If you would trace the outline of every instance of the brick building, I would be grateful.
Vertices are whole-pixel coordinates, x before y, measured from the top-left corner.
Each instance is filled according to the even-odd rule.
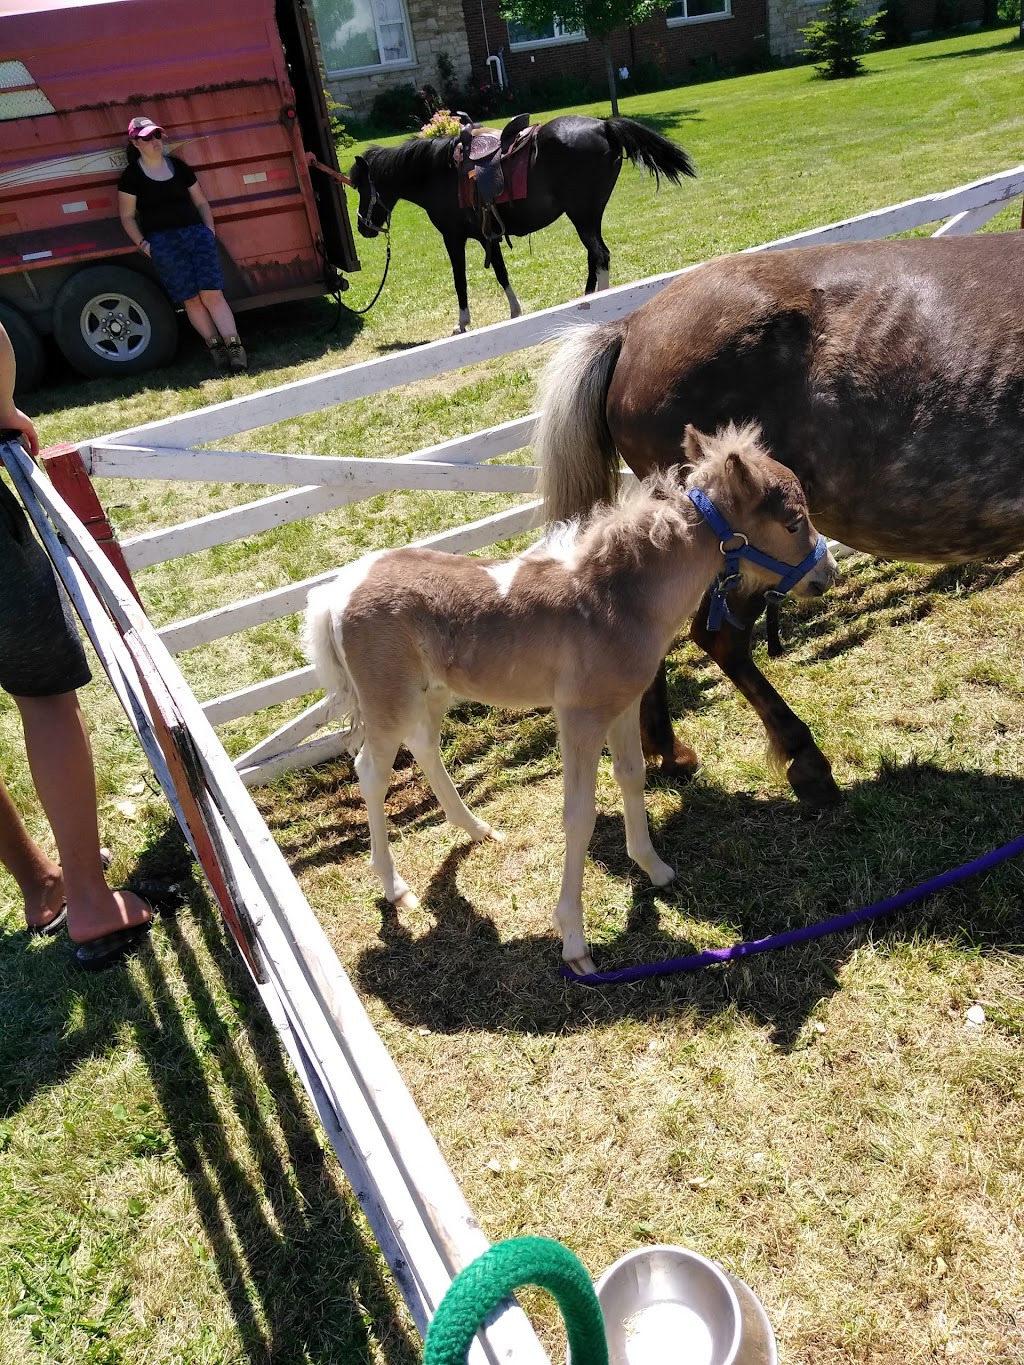
[[[458,81],[505,82],[528,98],[530,88],[572,75],[602,90],[606,85],[602,44],[552,24],[546,32],[523,31],[501,17],[498,0],[311,0],[329,87],[336,98],[358,114],[366,112],[377,93],[399,86],[443,85],[437,59],[444,53]],[[752,66],[763,58],[791,59],[803,42],[799,30],[819,14],[823,0],[675,0],[664,12],[634,28],[622,28],[611,41],[615,69],[655,68],[667,81],[692,79],[705,65],[725,68]],[[906,33],[925,33],[935,26],[936,12],[945,0],[900,0]],[[980,24],[984,0],[957,0],[963,22]],[[868,8],[879,8],[879,0],[868,0]]]

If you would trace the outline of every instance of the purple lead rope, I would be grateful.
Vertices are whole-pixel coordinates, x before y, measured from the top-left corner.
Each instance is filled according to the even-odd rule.
[[[629,982],[651,977],[698,970],[706,966],[730,961],[820,938],[858,925],[902,908],[976,875],[1024,852],[1024,834],[1016,839],[956,869],[942,873],[910,889],[866,907],[810,925],[720,949],[710,949],[684,957],[603,972],[578,975],[563,965],[561,974],[578,985],[602,985]]]

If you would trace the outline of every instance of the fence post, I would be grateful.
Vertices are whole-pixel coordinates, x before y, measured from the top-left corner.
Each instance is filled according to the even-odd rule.
[[[140,605],[141,600],[122,552],[92,483],[77,447],[72,444],[59,444],[45,449],[40,454],[41,463],[55,488],[83,523]]]

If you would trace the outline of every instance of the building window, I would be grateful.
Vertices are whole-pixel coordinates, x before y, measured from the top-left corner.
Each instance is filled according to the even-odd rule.
[[[510,20],[508,24],[509,41],[512,48],[531,47],[545,44],[572,41],[586,41],[586,35],[583,31],[567,28],[558,18],[554,18],[551,22],[542,27],[529,27]]]
[[[313,0],[325,69],[333,75],[355,70],[393,65],[410,65],[414,60],[408,21],[403,0]]]
[[[731,12],[730,0],[677,0],[667,8],[666,16],[668,24],[728,16]]]

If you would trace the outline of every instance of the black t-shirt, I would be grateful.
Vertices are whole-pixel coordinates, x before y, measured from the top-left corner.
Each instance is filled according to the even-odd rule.
[[[136,196],[136,214],[141,228],[146,233],[198,224],[203,222],[189,195],[190,188],[196,183],[197,178],[190,166],[173,156],[168,156],[168,160],[174,172],[173,177],[165,181],[152,180],[142,169],[140,162],[131,163],[121,175],[118,185],[120,191]]]

